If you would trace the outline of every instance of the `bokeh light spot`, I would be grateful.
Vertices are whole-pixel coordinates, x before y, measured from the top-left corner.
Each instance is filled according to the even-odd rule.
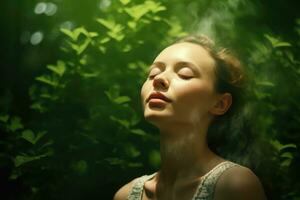
[[[40,3],[37,3],[34,10],[35,14],[41,14],[45,12],[47,7],[46,3],[42,2],[38,2]]]
[[[66,21],[64,22],[60,25],[60,29],[61,28],[72,30],[74,27],[74,26],[73,22],[70,21]]]
[[[49,4],[48,2],[46,8],[45,13],[47,16],[51,16],[55,14],[57,12],[57,8],[56,4],[50,2]]]
[[[105,10],[106,9],[111,5],[111,1],[109,0],[101,0],[99,3],[99,7],[101,10]]]
[[[33,45],[37,45],[42,41],[44,36],[42,32],[40,31],[38,31],[33,34],[32,35],[30,39],[31,44]]]

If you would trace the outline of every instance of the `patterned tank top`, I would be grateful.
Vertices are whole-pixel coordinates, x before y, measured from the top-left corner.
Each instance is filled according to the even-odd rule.
[[[202,176],[199,184],[197,188],[196,192],[193,197],[192,200],[213,200],[215,187],[216,183],[218,179],[224,171],[234,166],[237,166],[238,164],[228,161],[224,161],[216,166],[203,176]],[[144,183],[152,178],[157,174],[155,173],[151,175],[145,175],[136,179],[130,192],[127,198],[127,200],[142,200],[142,198]]]

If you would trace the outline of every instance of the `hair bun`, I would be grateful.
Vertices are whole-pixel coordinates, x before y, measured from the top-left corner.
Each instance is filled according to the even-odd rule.
[[[245,77],[243,69],[241,65],[241,62],[226,49],[224,48],[217,53],[217,56],[225,63],[225,67],[227,67],[229,72],[230,72],[230,76],[228,82],[229,83],[236,87],[241,87],[243,86],[245,81]]]

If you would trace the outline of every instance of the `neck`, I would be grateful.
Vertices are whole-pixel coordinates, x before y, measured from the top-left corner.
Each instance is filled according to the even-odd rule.
[[[190,125],[178,125],[177,123],[176,127],[172,126],[167,126],[173,128],[160,129],[161,135],[160,140],[160,144],[161,158],[162,164],[160,172],[159,171],[161,181],[172,184],[181,180],[193,180],[205,174],[210,169],[218,162],[220,162],[220,158],[211,151],[210,150],[207,145],[206,138],[207,127],[194,127]]]

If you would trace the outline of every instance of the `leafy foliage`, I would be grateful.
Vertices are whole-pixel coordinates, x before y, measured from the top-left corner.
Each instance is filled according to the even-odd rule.
[[[297,57],[299,54],[300,22],[299,18],[294,24],[293,38],[261,28],[258,33],[249,33],[249,27],[235,26],[236,22],[245,21],[244,17],[252,16],[253,4],[245,4],[240,1],[211,1],[195,2],[174,0],[174,2],[150,0],[119,0],[110,2],[109,7],[102,2],[101,10],[95,16],[88,18],[89,23],[82,23],[77,26],[56,28],[62,40],[59,44],[60,56],[35,74],[28,89],[30,100],[30,112],[25,114],[3,111],[0,117],[1,140],[0,167],[6,170],[5,184],[18,183],[21,190],[26,192],[14,197],[21,199],[75,199],[92,198],[109,199],[120,186],[134,177],[156,170],[160,164],[157,131],[143,120],[140,99],[140,89],[145,77],[148,65],[159,50],[179,37],[191,32],[199,32],[207,34],[218,42],[233,48],[244,62],[251,79],[247,98],[249,102],[245,108],[246,122],[256,134],[250,151],[246,153],[251,167],[260,178],[270,199],[299,199],[299,175],[298,168],[300,160],[298,148],[300,144],[299,128],[300,118],[297,113],[300,109],[298,102],[299,98],[300,62]],[[223,155],[229,154],[239,145],[229,144],[231,148],[224,150]],[[192,12],[187,12],[185,4],[188,4]],[[246,33],[242,38],[237,32]],[[199,24],[188,23],[199,20]],[[238,161],[243,159],[233,158]]]

